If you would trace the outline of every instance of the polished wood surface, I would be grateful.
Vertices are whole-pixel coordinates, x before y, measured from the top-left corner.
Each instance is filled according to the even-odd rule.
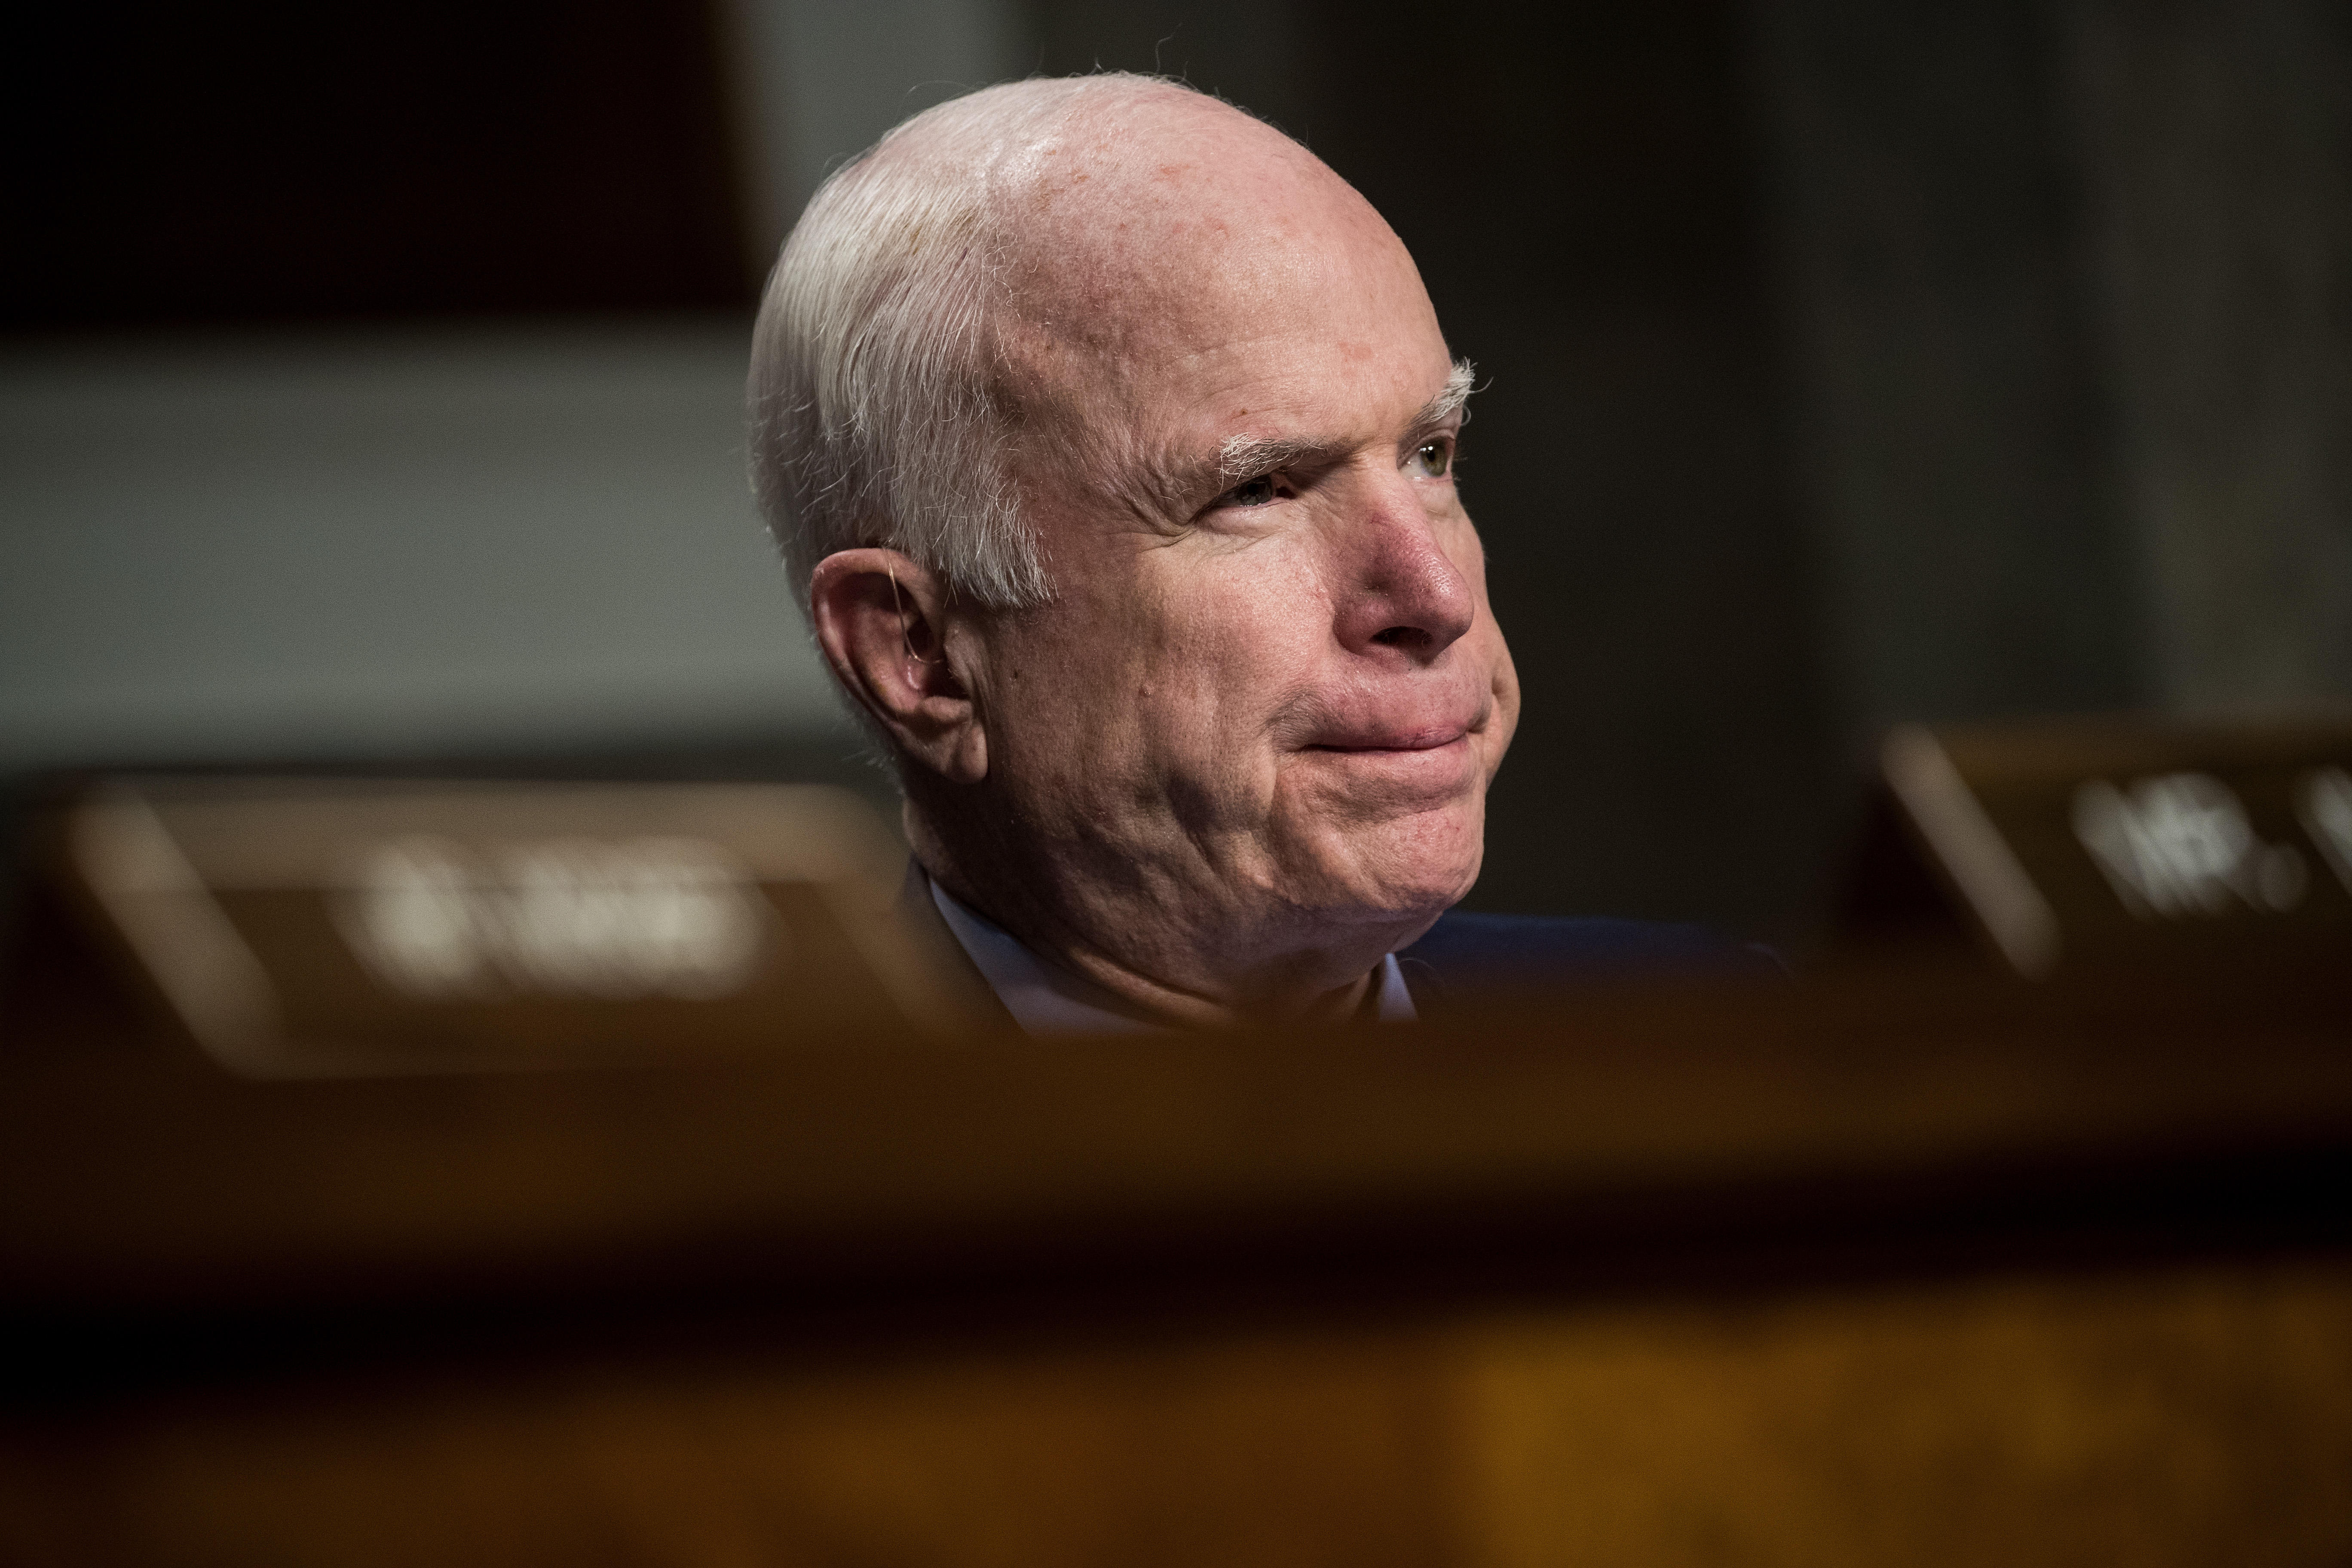
[[[2183,974],[2064,990],[1934,968],[1831,976],[1780,990],[1582,994],[1428,1032],[951,1046],[881,1035],[771,1055],[682,1054],[602,1070],[257,1083],[215,1069],[37,912],[23,924],[0,1063],[0,1291],[11,1370],[0,1421],[0,1559],[35,1563],[2340,1563],[2352,1554],[2352,1256],[2339,1189],[2352,1159],[2352,1006],[2326,976],[2284,991]]]

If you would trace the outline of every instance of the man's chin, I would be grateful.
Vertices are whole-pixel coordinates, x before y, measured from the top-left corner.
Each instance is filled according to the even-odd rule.
[[[1477,879],[1482,861],[1481,846],[1475,836],[1467,844],[1430,842],[1427,836],[1396,835],[1402,841],[1363,844],[1360,832],[1349,853],[1328,867],[1324,897],[1312,900],[1337,921],[1412,927],[1415,935],[1467,895]]]

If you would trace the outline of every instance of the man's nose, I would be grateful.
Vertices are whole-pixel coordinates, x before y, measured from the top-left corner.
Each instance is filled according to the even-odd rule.
[[[1349,591],[1342,595],[1337,631],[1344,646],[1357,653],[1393,648],[1418,663],[1432,659],[1472,628],[1477,604],[1469,580],[1443,547],[1433,521],[1408,479],[1400,475],[1372,487],[1343,530]]]

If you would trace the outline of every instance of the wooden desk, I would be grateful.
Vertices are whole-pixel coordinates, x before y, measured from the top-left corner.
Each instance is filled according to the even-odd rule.
[[[2352,1157],[2352,1062],[2345,994],[2149,984],[2061,991],[1937,972],[1855,975],[1775,993],[1586,995],[1452,1032],[944,1047],[875,1037],[768,1059],[701,1058],[591,1072],[257,1084],[224,1077],[110,992],[35,919],[18,964],[0,1075],[0,1291],[10,1373],[0,1427],[0,1559],[28,1563],[2344,1563],[2352,1553],[2352,1258],[2341,1192]]]

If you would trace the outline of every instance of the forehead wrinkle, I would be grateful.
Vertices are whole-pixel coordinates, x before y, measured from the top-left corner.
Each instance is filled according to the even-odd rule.
[[[1338,439],[1286,437],[1256,437],[1238,434],[1226,438],[1221,447],[1215,471],[1227,481],[1241,481],[1285,468],[1331,461],[1344,457],[1356,444]],[[1406,426],[1408,440],[1444,425],[1459,414],[1466,418],[1465,403],[1475,389],[1473,369],[1467,361],[1454,363],[1443,387],[1420,406]]]
[[[1211,480],[1223,487],[1213,464],[1159,454],[1138,457],[1109,478],[1103,488],[1130,515],[1155,531],[1166,532],[1189,521]]]

